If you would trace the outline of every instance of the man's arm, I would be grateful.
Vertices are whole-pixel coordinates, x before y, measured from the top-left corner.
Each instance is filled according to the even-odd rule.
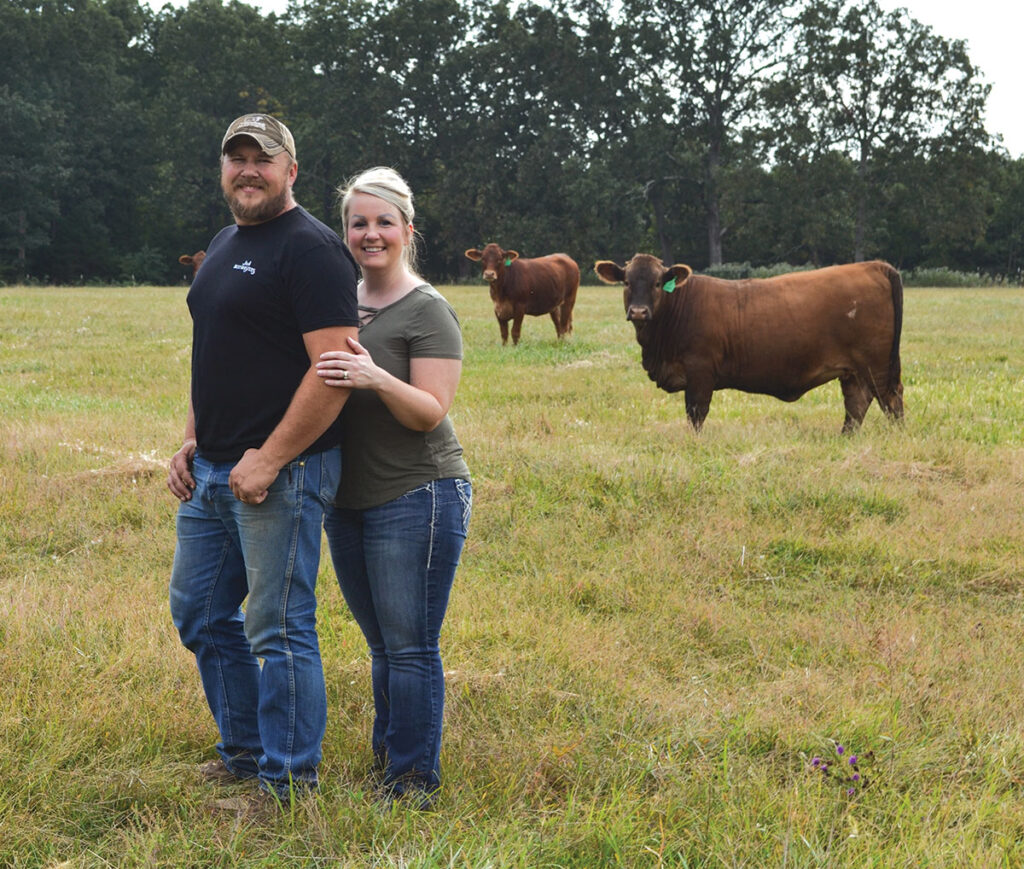
[[[187,501],[191,499],[195,484],[191,471],[192,461],[196,449],[195,426],[195,420],[192,402],[190,397],[188,408],[188,413],[183,442],[178,451],[172,456],[167,484],[171,492],[181,501]]]
[[[232,470],[229,479],[229,484],[236,497],[243,502],[258,504],[265,499],[268,489],[282,467],[297,456],[323,434],[339,414],[349,394],[347,390],[332,389],[317,376],[315,364],[323,352],[348,346],[347,338],[358,338],[358,328],[353,327],[331,327],[304,333],[303,338],[311,364],[294,395],[284,416],[260,448],[248,450]]]

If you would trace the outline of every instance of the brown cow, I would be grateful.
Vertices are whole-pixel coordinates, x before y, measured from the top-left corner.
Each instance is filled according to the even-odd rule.
[[[205,250],[200,250],[191,255],[183,255],[179,257],[179,263],[186,265],[191,265],[193,268],[193,278],[200,267],[206,256]]]
[[[490,293],[504,346],[508,342],[508,321],[512,320],[512,344],[518,344],[524,315],[537,315],[550,314],[559,340],[572,331],[572,315],[580,279],[579,269],[575,261],[565,254],[559,253],[533,259],[523,258],[514,250],[504,250],[497,244],[489,243],[482,251],[474,248],[465,251],[465,257],[483,264],[483,278],[490,283]]]
[[[891,419],[903,418],[900,353],[903,289],[899,273],[887,263],[876,261],[830,267],[764,279],[734,281],[694,275],[690,266],[677,264],[667,268],[654,256],[638,253],[623,267],[609,261],[595,262],[595,272],[607,283],[625,282],[624,300],[627,319],[634,324],[645,370],[657,386],[669,392],[685,390],[686,413],[695,430],[701,430],[714,390],[733,389],[795,401],[811,389],[839,378],[846,411],[843,432],[858,429],[873,397]]]

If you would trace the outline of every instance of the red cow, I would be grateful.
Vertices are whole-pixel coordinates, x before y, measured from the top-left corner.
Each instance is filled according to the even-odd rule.
[[[624,267],[607,260],[595,263],[595,271],[606,283],[625,283],[624,300],[627,320],[633,323],[642,352],[642,364],[651,380],[668,392],[684,390],[687,416],[698,432],[708,412],[713,391],[726,388],[768,395],[793,402],[811,389],[838,378],[846,410],[843,432],[857,430],[873,398],[891,419],[903,418],[900,348],[904,291],[899,273],[885,262],[873,261],[798,272],[771,278],[733,281],[694,275],[689,265],[666,266],[654,256],[638,253]]]
[[[465,251],[465,257],[483,264],[483,278],[490,283],[490,293],[504,346],[508,341],[508,321],[512,321],[512,344],[518,344],[524,315],[536,315],[550,314],[559,340],[572,331],[572,315],[581,276],[576,262],[566,255],[559,253],[533,259],[523,258],[514,250],[503,250],[498,244],[490,243],[483,250],[473,249]]]
[[[200,267],[206,256],[205,250],[201,250],[191,255],[183,255],[179,257],[179,263],[186,265],[191,265],[193,268],[193,278]]]

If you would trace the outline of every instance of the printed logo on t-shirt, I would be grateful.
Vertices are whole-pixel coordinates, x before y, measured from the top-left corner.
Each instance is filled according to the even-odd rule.
[[[240,264],[234,264],[233,269],[245,272],[251,275],[255,275],[256,271],[252,264],[252,260],[247,260]]]

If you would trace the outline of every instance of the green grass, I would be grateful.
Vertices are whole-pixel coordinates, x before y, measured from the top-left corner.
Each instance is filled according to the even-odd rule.
[[[549,318],[528,318],[520,347],[501,347],[485,287],[443,287],[460,315],[467,345],[464,373],[453,416],[475,478],[474,516],[442,641],[448,681],[442,798],[437,813],[379,812],[365,785],[370,717],[369,664],[359,631],[345,610],[326,556],[321,569],[320,626],[330,704],[320,794],[270,826],[251,826],[208,811],[216,792],[194,775],[217,739],[191,657],[178,643],[166,606],[176,504],[164,486],[166,459],[180,442],[187,391],[190,328],[182,288],[0,288],[0,866],[393,866],[524,867],[663,866],[1016,866],[1024,862],[1024,741],[1020,711],[1024,512],[1024,290],[907,290],[903,350],[907,422],[892,428],[874,406],[858,435],[843,437],[839,385],[830,383],[792,404],[734,392],[717,393],[700,437],[686,424],[682,398],[657,391],[639,365],[639,351],[614,288],[581,288],[572,338],[558,344]],[[836,741],[871,760],[868,786],[853,793],[810,770],[810,758],[832,753]]]

